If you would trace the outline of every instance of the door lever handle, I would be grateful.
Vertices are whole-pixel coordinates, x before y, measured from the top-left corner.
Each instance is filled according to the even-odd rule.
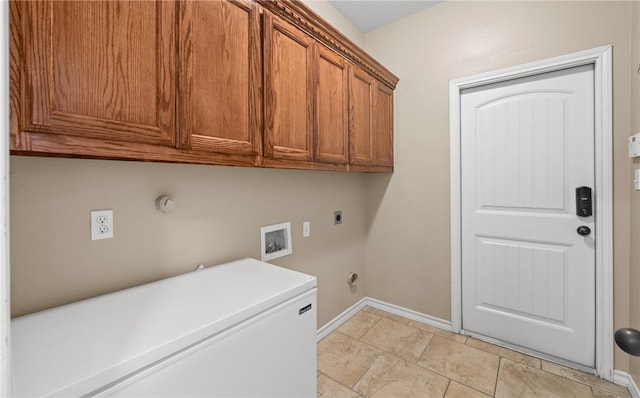
[[[579,226],[577,229],[577,233],[582,236],[586,236],[590,234],[591,233],[591,229],[587,226]]]

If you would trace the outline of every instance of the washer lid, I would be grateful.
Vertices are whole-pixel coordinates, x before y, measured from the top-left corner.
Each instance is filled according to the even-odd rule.
[[[53,395],[76,396],[87,394],[181,349],[235,325],[255,315],[316,287],[316,277],[297,272],[253,259],[243,259],[93,298],[13,319],[11,323],[14,390],[17,396],[34,396]]]

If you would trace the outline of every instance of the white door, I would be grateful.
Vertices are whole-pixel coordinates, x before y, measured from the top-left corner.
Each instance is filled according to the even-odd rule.
[[[463,90],[461,95],[462,267],[462,326],[464,330],[591,367],[595,365],[595,229],[594,216],[582,217],[576,215],[576,187],[594,187],[594,79],[593,64],[549,73]],[[591,233],[584,236],[577,233],[579,226],[589,226]]]

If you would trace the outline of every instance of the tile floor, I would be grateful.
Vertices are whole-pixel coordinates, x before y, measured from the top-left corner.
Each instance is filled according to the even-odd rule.
[[[526,397],[586,397],[591,398],[630,397],[627,389],[594,376],[474,339],[436,328],[370,307],[366,307],[318,343],[318,397],[329,398],[352,398],[361,397],[374,398],[431,397],[449,398]]]

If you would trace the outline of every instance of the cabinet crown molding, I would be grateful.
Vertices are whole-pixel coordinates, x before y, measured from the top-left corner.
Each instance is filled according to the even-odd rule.
[[[366,70],[377,78],[391,89],[395,89],[399,80],[399,78],[354,43],[308,7],[301,0],[256,0],[256,2],[269,11],[278,16],[290,22],[344,57],[356,65]]]

